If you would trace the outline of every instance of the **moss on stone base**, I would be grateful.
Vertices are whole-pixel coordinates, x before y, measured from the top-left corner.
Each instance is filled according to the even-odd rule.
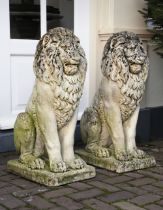
[[[116,157],[112,156],[108,158],[101,158],[97,157],[91,153],[90,153],[83,149],[81,149],[76,151],[76,153],[84,160],[89,164],[99,167],[109,170],[114,171],[118,173],[122,173],[136,170],[156,166],[156,162],[154,157],[149,155],[142,159],[134,158],[132,160],[124,161],[120,161],[114,158]]]
[[[53,173],[46,169],[42,170],[33,170],[29,168],[23,164],[18,161],[20,160],[10,160],[9,162],[8,160],[7,167],[8,171],[13,172],[11,173],[17,174],[25,178],[38,183],[48,186],[58,186],[78,181],[87,179],[92,178],[96,175],[94,167],[88,165],[84,168],[83,169],[71,170],[68,171],[63,173]]]

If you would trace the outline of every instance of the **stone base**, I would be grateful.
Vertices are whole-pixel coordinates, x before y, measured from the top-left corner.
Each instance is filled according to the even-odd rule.
[[[97,157],[83,149],[82,149],[75,151],[79,156],[89,164],[99,167],[104,168],[109,170],[114,171],[118,173],[122,173],[136,170],[141,169],[147,168],[151,167],[156,166],[156,162],[154,157],[149,155],[142,159],[139,159],[135,158],[131,160],[127,161],[120,161],[116,159],[112,156],[108,158],[101,158]]]
[[[7,167],[8,171],[21,176],[32,181],[48,186],[58,186],[74,182],[78,181],[92,178],[96,175],[94,167],[87,165],[85,168],[81,169],[71,170],[66,172],[60,173],[53,173],[46,169],[42,170],[33,170],[27,167],[23,164],[21,163],[17,160],[10,160],[9,162],[8,160]]]

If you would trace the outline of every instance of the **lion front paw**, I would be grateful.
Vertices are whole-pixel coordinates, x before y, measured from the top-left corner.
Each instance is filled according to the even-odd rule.
[[[75,169],[81,169],[85,167],[86,166],[86,162],[80,158],[75,158],[74,160],[66,162],[66,163],[68,167],[68,168]]]
[[[128,157],[125,151],[115,151],[115,158],[118,160],[123,161],[128,160]]]
[[[129,159],[138,158],[138,159],[142,159],[146,157],[147,155],[144,151],[136,148],[134,149],[133,150],[128,152],[128,155]]]
[[[109,150],[106,148],[99,146],[94,146],[90,147],[85,148],[90,152],[94,154],[96,156],[102,158],[108,158],[110,155]]]
[[[65,172],[67,169],[65,162],[61,161],[57,162],[53,160],[54,161],[50,161],[50,170],[53,172],[59,173],[60,172]]]
[[[41,158],[38,158],[31,154],[27,154],[25,155],[21,155],[20,158],[20,162],[24,164],[28,167],[32,169],[44,169],[45,165],[44,159],[43,161]]]
[[[34,160],[30,163],[29,162],[29,167],[32,169],[44,169],[45,165],[45,164],[44,160],[40,159],[41,158],[37,158]]]

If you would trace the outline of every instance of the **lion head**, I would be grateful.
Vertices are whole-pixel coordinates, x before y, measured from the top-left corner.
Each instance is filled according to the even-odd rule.
[[[50,30],[42,37],[37,46],[34,62],[34,70],[36,78],[48,84],[52,87],[54,94],[54,106],[59,128],[63,127],[70,119],[73,115],[79,103],[82,93],[85,78],[87,63],[84,51],[80,45],[79,39],[74,35],[72,31],[61,27],[59,27]]]
[[[142,43],[137,35],[131,32],[122,32],[116,33],[109,38],[104,48],[102,60],[102,64],[101,66],[103,75],[109,79],[117,83],[123,96],[120,101],[122,116],[125,121],[133,112],[141,101],[145,87],[145,82],[147,78],[148,70],[148,60],[147,53],[144,48]]]
[[[73,33],[73,32],[67,29],[60,27],[49,30],[43,37],[42,37],[37,46],[34,62],[34,70],[36,77],[46,82],[50,82],[53,79],[58,81],[55,82],[62,82],[60,81],[62,78],[63,74],[69,75],[73,75],[77,73],[79,71],[85,72],[86,70],[86,60],[84,51],[80,45],[80,41],[79,40]]]

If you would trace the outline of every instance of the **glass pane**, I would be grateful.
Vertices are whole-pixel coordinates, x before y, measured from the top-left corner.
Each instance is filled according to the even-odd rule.
[[[72,30],[74,29],[74,0],[47,0],[47,30],[48,30],[55,27],[64,27],[68,28]]]
[[[32,40],[40,39],[40,1],[38,0],[10,0],[10,37],[13,39],[34,39]]]

